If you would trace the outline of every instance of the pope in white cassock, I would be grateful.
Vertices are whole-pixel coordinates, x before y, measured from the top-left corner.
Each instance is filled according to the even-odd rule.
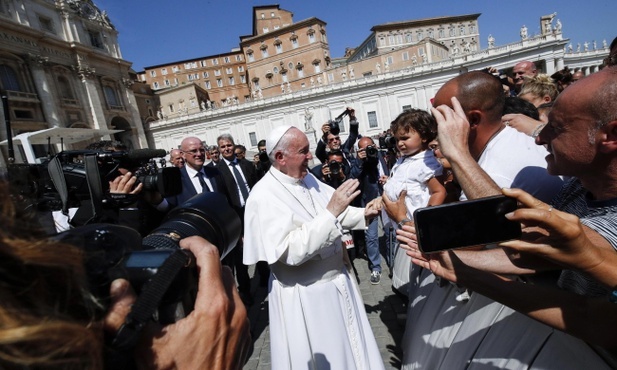
[[[276,127],[266,139],[267,152],[272,163],[271,169],[253,188],[245,208],[244,263],[248,265],[267,260],[271,268],[269,295],[270,332],[272,369],[358,369],[373,370],[385,368],[368,321],[360,293],[345,264],[347,258],[341,242],[342,229],[361,229],[365,227],[365,217],[375,217],[378,212],[371,203],[366,209],[348,206],[359,193],[357,180],[348,180],[336,190],[317,180],[308,170],[308,163],[312,158],[307,137],[301,130],[291,126]]]

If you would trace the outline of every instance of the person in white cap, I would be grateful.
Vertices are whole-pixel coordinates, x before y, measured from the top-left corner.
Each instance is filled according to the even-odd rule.
[[[365,217],[373,218],[378,212],[371,203],[365,209],[348,206],[360,193],[358,180],[347,180],[336,190],[317,180],[308,170],[308,164],[312,157],[306,135],[296,127],[282,126],[274,129],[266,139],[266,149],[272,164],[268,173],[256,184],[246,205],[244,263],[251,264],[266,260],[271,266],[269,305],[272,369],[384,369],[384,364],[368,321],[363,302],[355,281],[349,276],[347,254],[341,243],[342,230],[347,229],[360,229],[365,227]]]

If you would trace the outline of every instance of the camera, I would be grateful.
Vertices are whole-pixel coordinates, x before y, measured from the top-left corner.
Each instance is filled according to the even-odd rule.
[[[368,158],[377,158],[378,156],[378,149],[374,146],[370,145],[365,148],[366,154]]]
[[[396,146],[396,140],[394,136],[390,134],[386,134],[386,135],[379,138],[379,145],[381,149],[394,149]]]
[[[334,135],[339,135],[340,131],[340,126],[342,123],[343,117],[350,114],[350,110],[349,109],[345,109],[345,111],[344,111],[333,120],[331,120],[328,122],[330,126],[330,132]]]
[[[338,176],[340,173],[342,169],[342,167],[341,163],[335,160],[333,160],[328,163],[329,170],[330,168],[330,174],[336,176]]]
[[[242,228],[240,218],[221,193],[203,193],[195,196],[182,205],[172,210],[160,226],[154,230],[142,240],[138,232],[128,227],[110,224],[92,224],[72,229],[60,234],[54,238],[81,248],[84,252],[85,266],[91,293],[101,302],[101,317],[105,314],[110,301],[109,290],[111,282],[118,278],[124,278],[128,280],[139,296],[132,310],[141,305],[152,311],[144,320],[153,320],[162,324],[172,323],[186,316],[193,309],[197,290],[198,273],[194,262],[195,258],[189,252],[180,249],[179,242],[183,238],[196,235],[204,238],[218,248],[221,260],[233,249],[240,237]],[[138,335],[140,328],[134,328],[130,335]],[[155,301],[151,297],[159,297]],[[128,318],[125,327],[130,322]]]
[[[123,168],[132,172],[144,186],[144,190],[157,191],[164,197],[180,194],[182,187],[181,176],[179,168],[173,167],[159,167],[154,158],[166,156],[165,150],[139,149],[131,151],[93,151],[87,150],[65,151],[61,152],[43,164],[29,165],[9,165],[8,174],[13,196],[23,200],[28,200],[40,210],[59,210],[65,207],[79,207],[80,201],[95,199],[107,206],[116,206],[122,197],[116,197],[93,194],[94,181],[98,183],[96,187],[104,191],[108,189],[109,181],[113,181],[120,174],[119,169]],[[89,162],[87,158],[94,159]]]

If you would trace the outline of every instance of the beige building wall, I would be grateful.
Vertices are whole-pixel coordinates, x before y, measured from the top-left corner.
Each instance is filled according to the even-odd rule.
[[[326,23],[314,17],[293,24],[293,14],[276,6],[254,8],[254,26],[255,35],[242,37],[241,46],[246,58],[248,72],[250,79],[250,88],[253,99],[265,98],[290,93],[297,90],[324,83],[324,73],[329,67],[331,62],[326,31]]]

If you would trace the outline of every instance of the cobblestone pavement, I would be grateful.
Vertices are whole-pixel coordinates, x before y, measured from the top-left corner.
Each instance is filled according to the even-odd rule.
[[[360,280],[359,285],[369,320],[383,359],[386,370],[400,369],[402,356],[400,345],[404,327],[404,320],[405,308],[402,300],[391,291],[391,281],[388,275],[389,270],[382,258],[382,277],[379,285],[372,285],[369,281],[370,273],[367,260],[358,258],[354,260],[354,265]],[[254,342],[254,350],[244,369],[249,370],[265,370],[271,368],[270,343],[269,338],[268,315],[267,288],[258,286],[258,275],[252,280],[252,290],[255,302],[249,309],[249,317],[251,324],[251,331]],[[254,267],[250,267],[251,276],[254,271]]]

